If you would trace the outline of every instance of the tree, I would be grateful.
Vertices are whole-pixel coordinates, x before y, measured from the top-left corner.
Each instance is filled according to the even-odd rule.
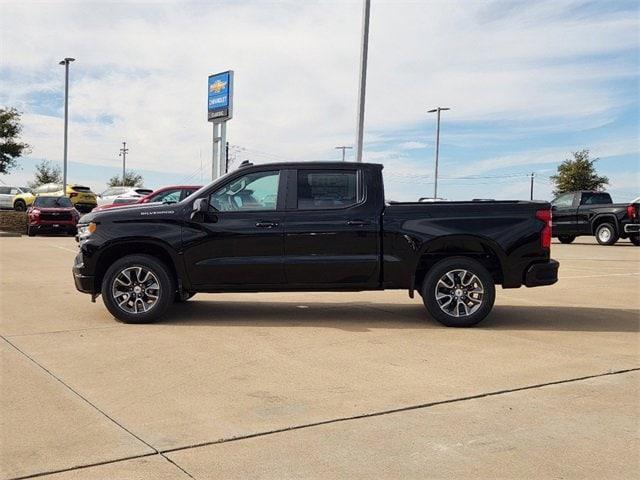
[[[35,166],[35,170],[34,181],[28,183],[31,188],[35,188],[41,185],[49,183],[62,183],[62,174],[59,165],[53,163],[50,161],[44,160]]]
[[[120,186],[137,187],[141,187],[144,181],[142,176],[134,171],[130,170],[125,172],[125,180],[123,184],[122,177],[115,175],[109,179],[108,184],[109,187]]]
[[[16,108],[0,107],[0,174],[5,174],[17,166],[17,158],[30,151],[30,146],[23,142],[19,141],[22,129],[20,122],[21,113]]]
[[[597,175],[594,164],[598,159],[589,159],[589,149],[584,149],[580,151],[572,152],[573,158],[566,159],[557,167],[557,174],[550,177],[555,186],[554,195],[558,195],[567,192],[582,190],[602,190],[609,182],[608,177]]]

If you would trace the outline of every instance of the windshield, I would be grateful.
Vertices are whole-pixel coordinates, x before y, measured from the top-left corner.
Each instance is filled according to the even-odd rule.
[[[20,190],[24,193],[32,193],[32,189],[28,187],[19,187]]]
[[[72,206],[71,201],[66,197],[46,197],[37,197],[35,200],[33,205],[36,207],[47,208],[71,208]]]

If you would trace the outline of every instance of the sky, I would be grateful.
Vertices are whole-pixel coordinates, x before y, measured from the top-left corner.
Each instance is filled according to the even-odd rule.
[[[247,159],[255,163],[278,161],[340,160],[341,152],[334,147],[355,144],[362,1],[345,1],[51,2],[0,1],[0,103],[23,111],[23,139],[33,147],[19,169],[0,178],[6,184],[23,184],[32,179],[35,164],[44,159],[62,164],[63,144],[64,67],[57,64],[64,56],[76,57],[70,72],[69,182],[87,184],[100,193],[108,178],[121,172],[120,142],[128,142],[127,167],[143,174],[147,188],[179,183],[198,184],[210,181],[212,125],[206,121],[207,75],[230,69],[235,71],[234,118],[228,122],[231,168]],[[573,0],[503,1],[446,0],[396,1],[372,0],[363,160],[384,164],[386,199],[410,200],[433,195],[435,115],[426,112],[437,106],[452,108],[442,113],[438,196],[453,200],[474,198],[529,199],[530,173],[534,172],[534,198],[552,199],[550,176],[570,152],[589,148],[600,173],[608,176],[614,201],[628,201],[640,194],[640,5],[637,1],[579,1]],[[347,160],[354,160],[354,150],[347,150]]]

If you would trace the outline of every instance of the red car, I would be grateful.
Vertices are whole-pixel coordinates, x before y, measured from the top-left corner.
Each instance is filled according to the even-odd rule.
[[[176,203],[182,200],[201,188],[201,186],[168,186],[154,191],[151,193],[141,198],[132,200],[128,198],[117,199],[114,203],[99,206],[93,209],[94,212],[112,208],[135,204],[155,202],[163,202]]]
[[[80,217],[80,213],[76,210],[68,197],[60,196],[37,196],[32,204],[27,211],[28,219],[27,232],[28,236],[35,236],[37,232],[44,231],[64,231],[71,235],[76,235],[76,226]]]

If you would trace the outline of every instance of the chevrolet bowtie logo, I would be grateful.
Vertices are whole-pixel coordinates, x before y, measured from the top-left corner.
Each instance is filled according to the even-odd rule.
[[[220,80],[216,80],[213,84],[210,85],[210,91],[215,93],[217,94],[221,92],[226,86],[227,84],[228,83]]]

